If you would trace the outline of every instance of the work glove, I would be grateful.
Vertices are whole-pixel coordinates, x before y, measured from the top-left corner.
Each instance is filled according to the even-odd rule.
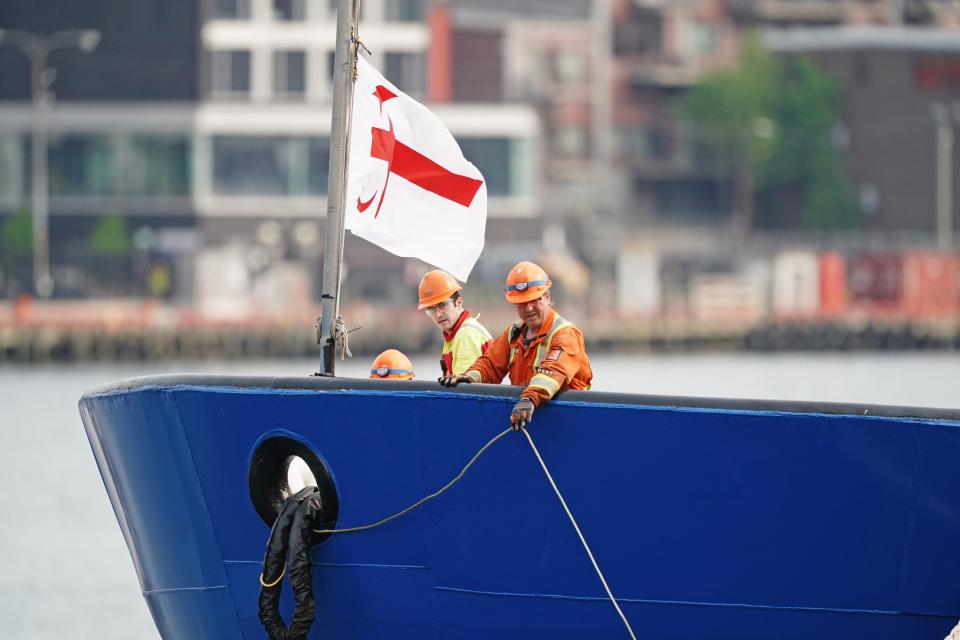
[[[522,429],[527,427],[531,422],[534,411],[534,402],[529,398],[524,397],[519,400],[514,407],[510,417],[511,426],[516,433]]]
[[[473,379],[469,376],[464,374],[459,375],[452,374],[448,375],[445,375],[438,378],[438,382],[445,387],[453,387],[461,383],[472,383]]]

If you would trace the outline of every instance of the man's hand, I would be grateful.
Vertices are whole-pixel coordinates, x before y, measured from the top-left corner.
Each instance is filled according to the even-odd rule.
[[[467,384],[473,382],[473,379],[469,376],[464,374],[456,375],[451,374],[442,376],[438,380],[439,384],[445,387],[454,387],[458,384],[463,383]]]
[[[524,397],[520,399],[516,404],[511,414],[510,421],[512,427],[514,431],[518,432],[530,424],[534,411],[534,405],[532,399]]]

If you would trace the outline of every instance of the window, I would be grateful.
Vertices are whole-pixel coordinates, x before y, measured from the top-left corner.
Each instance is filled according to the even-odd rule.
[[[633,15],[628,20],[619,22],[614,25],[613,40],[614,52],[619,55],[641,55],[660,51],[663,46],[664,17],[656,9],[633,9]]]
[[[212,0],[212,17],[216,19],[224,19],[243,20],[250,19],[251,15],[251,9],[250,0]]]
[[[188,138],[181,136],[138,135],[120,137],[117,142],[119,168],[117,172],[121,177],[118,190],[123,194],[157,196],[187,196],[190,191],[190,156]]]
[[[275,20],[282,21],[302,21],[306,19],[306,0],[272,0],[273,4],[273,16]]]
[[[49,148],[50,193],[55,196],[73,196],[100,197],[124,195],[135,196],[187,196],[190,189],[190,164],[189,142],[187,136],[167,135],[77,135],[52,139]]]
[[[582,82],[585,77],[585,71],[584,58],[579,52],[570,50],[557,51],[552,57],[553,65],[554,79],[558,82],[564,84],[574,84]]]
[[[714,26],[696,21],[691,21],[685,23],[680,31],[681,41],[680,45],[682,50],[688,55],[693,56],[709,54],[717,48],[718,42],[718,37],[717,30]]]
[[[329,143],[326,138],[295,138],[264,136],[260,137],[224,137],[213,137],[213,190],[215,194],[230,195],[294,196],[325,194],[327,185]]]
[[[652,183],[654,205],[659,216],[680,220],[715,218],[729,210],[728,203],[721,197],[720,188],[716,181],[696,178],[680,178],[673,180],[665,179]]]
[[[16,203],[23,197],[26,192],[25,176],[28,171],[28,165],[29,159],[25,153],[25,146],[26,142],[21,136],[11,135],[0,135],[0,202],[9,202]]]
[[[651,150],[651,137],[647,128],[643,126],[626,126],[617,128],[617,134],[614,138],[613,142],[618,152],[624,156],[641,157],[645,157],[649,155]]]
[[[414,99],[423,99],[425,92],[425,57],[423,53],[416,53],[405,52],[401,53],[385,53],[385,77]]]
[[[334,76],[335,66],[335,52],[331,51],[326,54],[327,64],[327,79],[329,86],[332,86]]]
[[[572,124],[559,126],[554,137],[554,147],[556,152],[561,155],[571,157],[577,157],[585,155],[587,148],[586,132],[583,126]]]
[[[425,13],[423,0],[385,0],[385,18],[387,21],[402,22],[414,22],[423,21]]]
[[[275,51],[273,57],[273,88],[274,96],[278,98],[301,98],[305,95],[306,83],[306,56],[304,51]]]
[[[49,146],[49,186],[50,194],[56,196],[103,196],[112,195],[117,192],[117,182],[111,141],[108,135],[70,135],[51,140]]]
[[[210,93],[212,97],[225,98],[235,98],[249,96],[250,88],[250,51],[233,50],[231,51],[210,51]]]
[[[960,58],[952,57],[931,57],[922,57],[916,62],[915,75],[917,86],[922,89],[933,90],[955,89],[960,86]]]
[[[516,195],[516,189],[512,188],[511,175],[517,175],[512,171],[511,140],[507,138],[459,138],[458,142],[465,157],[479,169],[483,175],[487,187],[488,195],[495,196]]]
[[[617,134],[614,143],[617,151],[622,157],[642,162],[652,162],[680,164],[702,167],[717,161],[715,156],[718,150],[715,145],[710,144],[702,136],[698,137],[695,130],[676,124],[671,125],[664,122],[617,127]]]

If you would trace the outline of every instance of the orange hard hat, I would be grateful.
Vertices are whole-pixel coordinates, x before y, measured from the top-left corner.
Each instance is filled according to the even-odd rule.
[[[390,379],[412,379],[415,377],[411,361],[401,351],[394,349],[387,349],[378,356],[372,363],[369,378]]]
[[[445,301],[462,289],[461,285],[449,274],[442,270],[434,270],[427,273],[422,279],[418,287],[419,299],[419,303],[418,310],[433,306]]]
[[[542,268],[533,262],[523,261],[512,268],[507,277],[505,285],[505,298],[512,303],[522,303],[538,299],[552,286],[552,282]]]

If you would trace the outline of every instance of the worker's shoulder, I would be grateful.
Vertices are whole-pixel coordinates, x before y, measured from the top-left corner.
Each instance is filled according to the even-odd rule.
[[[553,335],[553,340],[562,339],[576,339],[583,340],[583,333],[577,325],[566,319],[558,316],[559,324],[554,330]]]
[[[492,339],[489,333],[482,326],[478,327],[469,325],[465,323],[458,331],[451,342],[456,345],[467,344],[482,343]]]
[[[482,323],[480,323],[478,319],[471,317],[466,320],[460,328],[460,332],[465,332],[474,336],[479,336],[485,339],[491,339],[491,334]]]

